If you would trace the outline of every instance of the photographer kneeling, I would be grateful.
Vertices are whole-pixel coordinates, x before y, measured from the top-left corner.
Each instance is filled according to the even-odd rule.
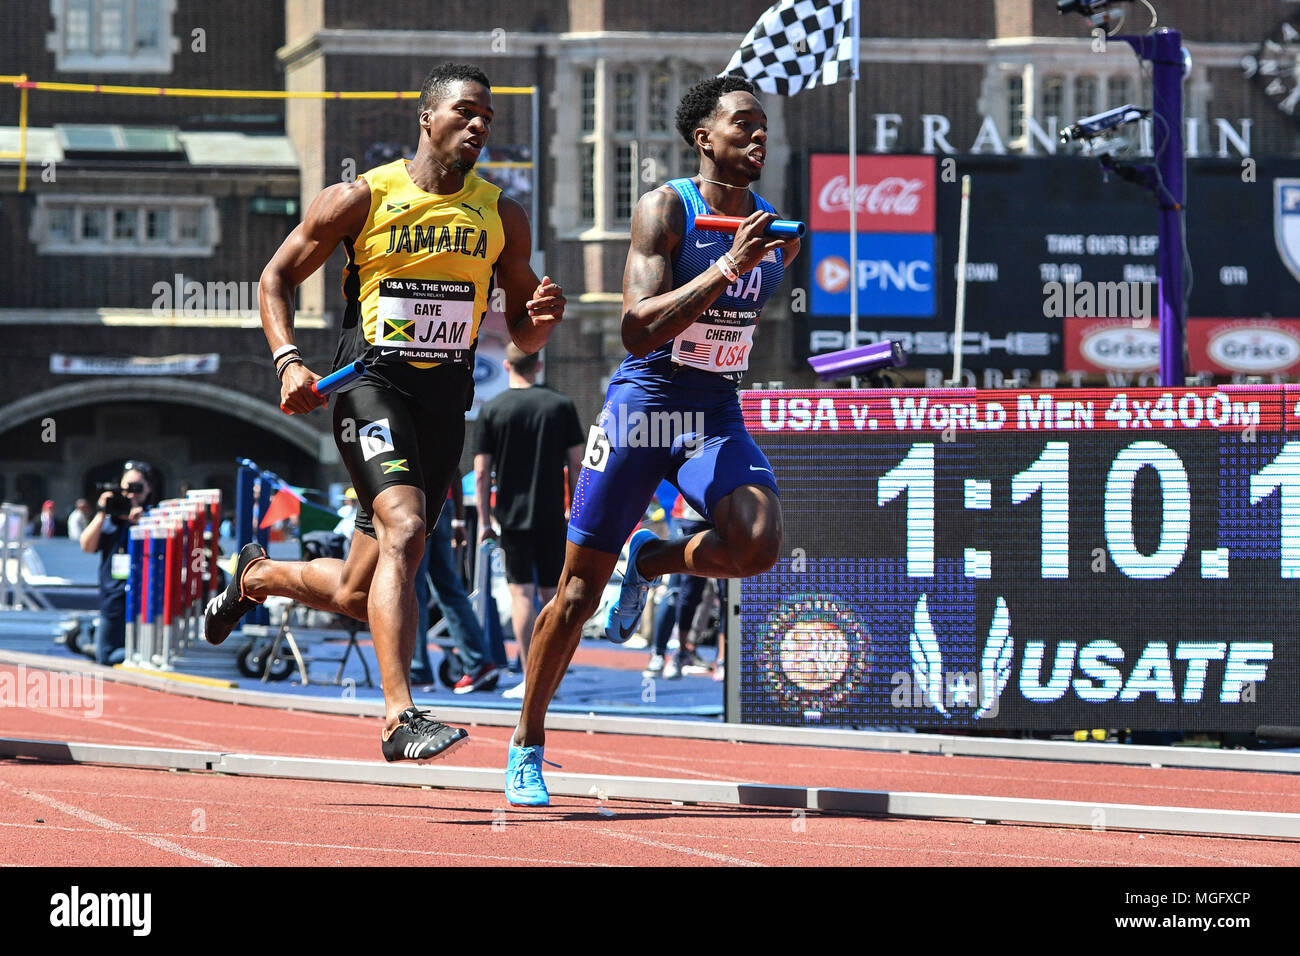
[[[100,623],[96,635],[96,660],[102,664],[115,664],[124,661],[126,587],[129,568],[128,546],[131,528],[155,500],[156,483],[151,466],[143,462],[127,461],[118,487],[109,484],[101,485],[97,513],[80,535],[80,547],[86,553],[99,552]]]

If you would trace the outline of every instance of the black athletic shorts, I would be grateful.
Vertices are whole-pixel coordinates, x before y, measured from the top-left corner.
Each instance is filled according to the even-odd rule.
[[[404,485],[420,488],[425,494],[428,534],[432,531],[451,481],[457,478],[465,433],[465,413],[473,380],[461,369],[443,366],[426,371],[419,401],[381,382],[365,380],[334,397],[333,426],[335,441],[358,497],[359,507],[354,528],[371,537],[376,537],[371,516],[375,497],[389,486]]]
[[[530,584],[536,582],[540,587],[553,588],[557,586],[564,564],[567,542],[564,527],[548,533],[536,533],[532,531],[514,531],[503,529],[498,539],[503,553],[506,579],[510,584]]]

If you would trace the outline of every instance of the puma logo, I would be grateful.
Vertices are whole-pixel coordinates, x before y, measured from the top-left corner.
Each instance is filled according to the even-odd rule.
[[[482,207],[477,208],[472,206],[467,203],[462,202],[460,205],[475,213],[482,221],[483,218]]]

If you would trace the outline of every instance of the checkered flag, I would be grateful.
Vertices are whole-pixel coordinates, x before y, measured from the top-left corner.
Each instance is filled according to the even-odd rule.
[[[853,41],[848,20],[854,5],[853,0],[780,0],[764,12],[732,57],[722,74],[740,75],[752,81],[763,91],[785,96],[821,85],[829,85],[839,81],[839,63],[851,64]]]

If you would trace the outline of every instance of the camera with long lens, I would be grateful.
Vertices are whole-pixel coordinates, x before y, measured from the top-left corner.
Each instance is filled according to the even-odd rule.
[[[1073,141],[1089,142],[1105,135],[1125,125],[1139,121],[1149,116],[1152,111],[1130,104],[1080,119],[1060,131],[1059,138],[1063,144]]]
[[[1100,27],[1109,28],[1122,20],[1122,14],[1118,8],[1118,0],[1057,0],[1058,12],[1062,14],[1077,13],[1088,18],[1093,27]]]
[[[101,509],[112,519],[122,519],[129,515],[132,505],[128,496],[121,491],[119,484],[110,482],[96,484],[97,494],[101,495],[105,492],[112,492],[112,494],[105,502]]]

